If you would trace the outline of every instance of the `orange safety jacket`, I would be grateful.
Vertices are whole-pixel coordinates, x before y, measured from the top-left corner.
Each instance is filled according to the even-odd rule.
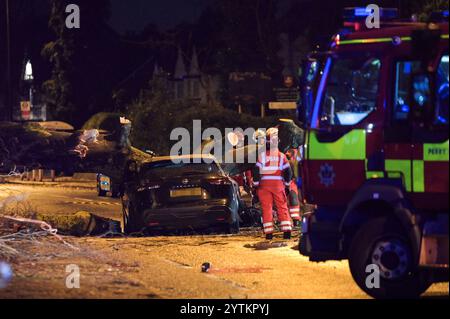
[[[285,187],[289,187],[293,175],[291,167],[285,155],[278,150],[268,150],[265,152],[260,154],[257,161],[253,175],[254,185],[263,188],[270,188],[278,190],[284,190]]]

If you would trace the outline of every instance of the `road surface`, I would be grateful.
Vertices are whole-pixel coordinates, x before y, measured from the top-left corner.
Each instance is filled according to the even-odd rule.
[[[29,209],[45,214],[74,214],[80,211],[85,211],[93,213],[100,216],[117,220],[121,220],[121,206],[120,199],[114,199],[110,197],[98,197],[95,189],[78,189],[74,187],[68,188],[63,187],[33,186],[10,184],[0,184],[0,199],[10,196],[21,194],[26,196],[26,203]]]
[[[53,239],[48,239],[41,243],[24,244],[21,248],[27,253],[12,265],[15,276],[9,285],[0,291],[0,298],[191,298],[195,299],[214,298],[368,298],[353,282],[346,262],[313,263],[298,254],[296,238],[283,247],[265,249],[261,246],[262,238],[258,231],[247,230],[239,235],[181,236],[170,236],[147,238],[64,238],[68,242],[79,249],[75,250]],[[94,190],[87,190],[9,185],[0,185],[0,199],[10,194],[27,193],[29,206],[43,213],[74,213],[81,210],[120,220],[120,202],[116,199],[97,197]],[[68,265],[76,265],[80,272],[80,288],[67,288]],[[448,284],[436,284],[430,288],[424,297],[449,297]],[[201,273],[201,265],[206,262],[212,263],[211,273]]]

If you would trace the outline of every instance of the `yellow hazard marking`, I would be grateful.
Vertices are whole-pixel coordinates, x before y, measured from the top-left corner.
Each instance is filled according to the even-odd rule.
[[[385,168],[390,174],[393,178],[395,174],[398,177],[402,177],[405,185],[404,185],[407,191],[410,192],[412,188],[411,187],[411,160],[392,160],[390,159],[385,161]]]
[[[309,151],[309,159],[314,160],[366,160],[366,137],[365,130],[352,130],[334,142],[320,142],[317,137],[317,132],[311,132],[310,136]]]
[[[424,173],[425,175],[424,168],[424,161],[420,160],[414,160],[413,163],[413,192],[425,192],[425,186]]]

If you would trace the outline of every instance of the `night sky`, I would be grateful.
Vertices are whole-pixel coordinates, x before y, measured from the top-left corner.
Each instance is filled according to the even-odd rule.
[[[122,33],[126,31],[140,31],[147,25],[151,23],[158,25],[163,30],[173,27],[182,22],[193,22],[199,17],[201,13],[213,0],[130,0],[126,1],[122,0],[111,0],[112,11],[111,16],[110,23],[113,28]],[[302,1],[300,0],[278,0],[281,4],[281,9],[284,10],[290,1]]]
[[[184,21],[189,22],[193,22],[198,18],[202,11],[212,0],[132,0],[128,1],[118,0],[111,0],[112,10],[110,23],[118,32],[131,31],[138,31],[142,29],[150,23],[154,23],[162,29],[168,29]]]

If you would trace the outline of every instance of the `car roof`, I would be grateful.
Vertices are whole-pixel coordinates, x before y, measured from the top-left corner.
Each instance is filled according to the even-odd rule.
[[[173,161],[177,161],[185,159],[205,159],[212,160],[216,162],[217,162],[216,158],[213,155],[209,154],[191,154],[187,155],[167,156],[163,156],[153,157],[150,163],[161,161],[167,161],[171,160]]]

